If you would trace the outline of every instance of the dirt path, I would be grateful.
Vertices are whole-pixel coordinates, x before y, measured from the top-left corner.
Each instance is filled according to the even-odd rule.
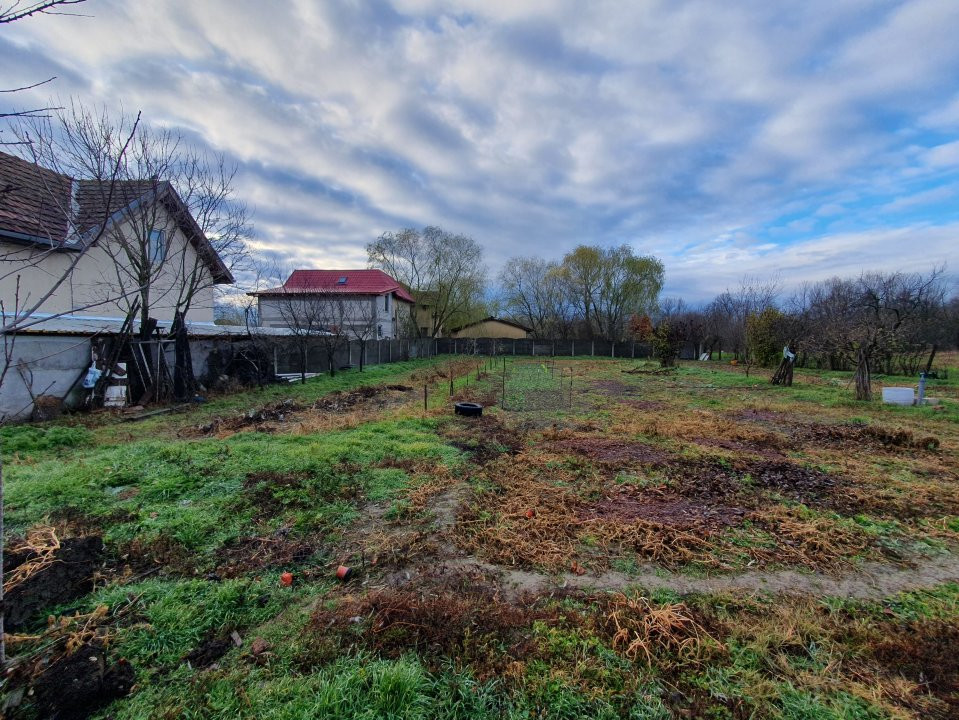
[[[959,580],[959,556],[949,554],[925,560],[915,568],[905,568],[877,563],[865,563],[857,570],[835,576],[817,573],[805,573],[792,570],[756,571],[707,577],[693,577],[647,568],[635,575],[612,572],[595,575],[577,575],[569,573],[555,576],[494,565],[472,558],[453,560],[442,564],[449,569],[475,568],[498,576],[505,591],[515,596],[528,591],[542,592],[557,588],[574,588],[604,590],[621,590],[639,585],[650,590],[666,589],[681,593],[718,593],[738,590],[757,593],[794,593],[818,596],[832,596],[862,599],[880,599],[903,591]]]

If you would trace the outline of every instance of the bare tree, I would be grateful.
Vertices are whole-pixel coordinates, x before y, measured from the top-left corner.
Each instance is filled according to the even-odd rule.
[[[739,360],[748,363],[752,361],[750,356],[746,329],[747,319],[751,316],[774,306],[780,290],[779,279],[765,280],[754,277],[745,276],[740,281],[738,287],[726,290],[714,299],[707,309],[713,334],[722,338],[725,348],[733,352]]]
[[[23,2],[22,0],[8,0],[0,4],[0,24],[7,24],[39,14],[55,15],[74,14],[63,11],[64,7],[83,3],[86,0],[39,0]]]
[[[0,334],[3,338],[3,368],[0,372],[0,386],[1,388],[12,359],[16,332],[30,315],[31,311],[20,313],[20,279],[18,275],[15,281],[14,305],[13,312],[8,316],[7,309],[0,302],[0,316],[2,323]],[[39,14],[57,14],[57,9],[63,6],[78,4],[85,0],[39,0],[25,3],[20,0],[6,0],[0,4],[0,24],[7,24]],[[0,669],[6,665],[6,652],[4,622],[3,564],[4,560],[4,492],[2,459],[0,459]],[[0,113],[0,118],[11,118],[34,117],[42,114],[45,108],[21,111]],[[28,90],[52,81],[54,77],[49,79],[18,88],[0,90],[3,93],[13,93]],[[58,288],[72,271],[75,261],[55,284]],[[45,298],[41,297],[32,310],[33,313],[49,297],[49,293]],[[0,201],[11,189],[3,187],[0,191]],[[9,144],[0,140],[0,146]]]
[[[559,264],[536,257],[519,257],[508,260],[500,275],[500,281],[505,309],[511,318],[531,328],[533,336],[539,339],[569,337],[573,322],[573,309],[561,275]]]
[[[819,283],[810,289],[808,314],[811,327],[810,340],[815,352],[827,357],[830,367],[855,366],[856,399],[869,401],[872,396],[871,384],[873,369],[883,359],[891,370],[892,355],[905,352],[913,343],[925,350],[927,340],[917,330],[929,314],[943,305],[944,291],[942,283],[943,268],[936,268],[926,274],[890,273],[865,273],[855,280],[837,278]]]
[[[308,358],[310,347],[319,346],[327,359],[330,376],[335,375],[337,353],[341,351],[347,342],[347,322],[346,305],[342,298],[331,295],[324,295],[291,293],[276,299],[276,307],[286,327],[291,331],[292,341],[297,352],[300,366],[301,382],[305,384],[308,367]]]
[[[375,304],[379,301],[379,296],[371,298],[343,299],[343,320],[345,332],[348,340],[356,341],[359,346],[359,370],[362,372],[366,363],[366,353],[368,341],[379,338],[380,330],[377,323],[378,317]]]
[[[28,118],[16,130],[27,158],[79,181],[82,192],[76,196],[80,224],[88,224],[85,215],[91,208],[105,208],[109,217],[97,246],[108,258],[100,278],[86,291],[102,303],[112,303],[128,316],[138,313],[140,340],[147,341],[153,334],[159,312],[179,320],[180,328],[193,306],[214,304],[214,289],[220,284],[233,281],[233,273],[247,269],[251,258],[247,242],[253,233],[246,207],[235,200],[233,186],[235,169],[226,166],[222,156],[197,153],[187,148],[179,135],[170,130],[154,130],[121,113],[112,117],[105,109],[95,113],[74,103],[52,119]],[[194,385],[191,368],[177,365],[177,373],[186,373],[185,387]]]
[[[449,233],[436,226],[429,226],[420,231],[410,228],[394,233],[389,231],[367,246],[369,265],[381,269],[408,288],[413,294],[418,305],[429,305],[429,317],[426,335],[435,337],[455,323],[469,322],[471,311],[482,305],[486,281],[486,271],[483,264],[482,249],[476,241],[465,235]],[[410,334],[418,336],[423,334],[413,306]]]

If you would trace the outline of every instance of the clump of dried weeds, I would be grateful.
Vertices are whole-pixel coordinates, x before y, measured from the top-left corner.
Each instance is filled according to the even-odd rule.
[[[696,662],[707,645],[716,648],[721,646],[693,616],[692,610],[683,603],[656,604],[644,597],[631,597],[618,593],[609,600],[606,618],[606,626],[611,635],[611,646],[633,661],[642,657],[650,667],[654,664],[654,658],[674,658],[682,663]]]

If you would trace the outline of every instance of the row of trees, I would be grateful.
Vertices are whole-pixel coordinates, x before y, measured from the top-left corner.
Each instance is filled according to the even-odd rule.
[[[628,245],[609,248],[581,245],[564,256],[560,263],[535,257],[519,257],[508,261],[500,276],[503,308],[509,316],[532,329],[535,338],[575,338],[621,340],[628,336],[630,317],[655,312],[663,281],[664,267],[656,257],[636,255]]]
[[[753,366],[774,367],[786,360],[786,364],[835,370],[855,370],[856,394],[858,399],[870,400],[872,373],[911,375],[931,370],[938,349],[959,346],[959,297],[946,281],[943,268],[935,268],[926,273],[866,272],[855,278],[836,278],[800,286],[794,293],[784,298],[777,283],[745,279],[738,288],[724,292],[700,309],[691,308],[681,301],[663,301],[658,312],[636,325],[637,334],[651,341],[664,366],[673,363],[680,347],[687,346],[697,355],[727,351],[748,370]],[[776,374],[775,382],[792,376]],[[788,348],[795,358],[784,357]]]

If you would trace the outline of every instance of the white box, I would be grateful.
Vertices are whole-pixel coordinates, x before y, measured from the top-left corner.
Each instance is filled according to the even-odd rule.
[[[910,406],[915,403],[914,389],[910,387],[883,387],[883,402],[887,404]]]

